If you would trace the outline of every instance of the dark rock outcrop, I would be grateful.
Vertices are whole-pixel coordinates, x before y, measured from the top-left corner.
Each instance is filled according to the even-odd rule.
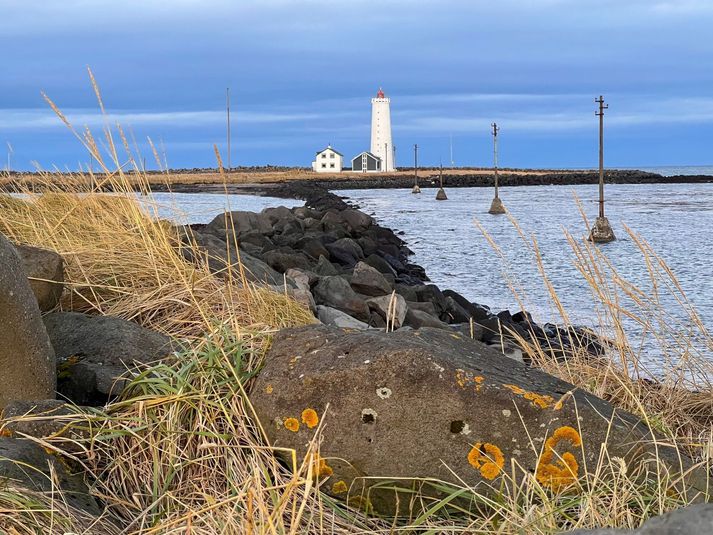
[[[713,533],[713,504],[708,503],[688,506],[647,520],[640,528],[634,530],[605,528],[592,530],[577,530],[568,532],[568,535],[709,535]]]
[[[53,251],[20,244],[14,245],[21,258],[30,283],[31,288],[37,300],[40,310],[44,312],[51,310],[58,305],[64,288],[64,260],[60,255]]]
[[[22,260],[13,246],[4,235],[0,234],[0,370],[0,409],[12,400],[41,400],[55,397],[56,379],[54,352],[42,321],[39,306],[28,281]]]

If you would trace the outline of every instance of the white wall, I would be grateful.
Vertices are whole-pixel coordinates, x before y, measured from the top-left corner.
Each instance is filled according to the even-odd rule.
[[[371,137],[371,145],[370,152],[376,156],[380,157],[385,171],[392,171],[396,170],[395,166],[393,144],[391,131],[390,110],[390,100],[387,96],[386,98],[372,98],[372,114]]]
[[[330,173],[341,172],[343,167],[343,157],[331,148],[327,148],[316,155],[315,161],[312,162],[312,167],[315,172]]]

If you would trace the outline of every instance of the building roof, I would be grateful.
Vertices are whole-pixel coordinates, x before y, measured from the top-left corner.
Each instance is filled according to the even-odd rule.
[[[318,155],[328,150],[330,150],[339,155],[343,157],[343,154],[342,154],[329,145],[327,147],[321,150],[316,152],[316,155]]]
[[[360,153],[352,158],[352,161],[357,158],[360,157],[365,154],[379,161],[381,161],[381,158],[368,151],[364,151]]]

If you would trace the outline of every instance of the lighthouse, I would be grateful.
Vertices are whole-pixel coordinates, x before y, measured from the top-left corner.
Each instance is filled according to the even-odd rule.
[[[380,88],[375,98],[371,98],[372,106],[371,147],[370,152],[380,158],[381,162],[381,169],[388,172],[396,170],[395,163],[395,152],[392,140],[390,113],[390,98],[386,97],[382,89]]]

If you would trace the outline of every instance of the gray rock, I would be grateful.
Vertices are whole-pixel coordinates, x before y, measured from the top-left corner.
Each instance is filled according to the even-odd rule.
[[[271,207],[263,209],[261,213],[263,215],[267,218],[270,224],[274,226],[277,223],[281,221],[293,221],[297,218],[295,214],[289,209],[283,206],[277,207]]]
[[[449,323],[455,323],[455,324],[467,322],[469,321],[471,317],[469,313],[455,300],[451,297],[446,297],[445,302],[446,306],[445,315]]]
[[[437,286],[431,284],[427,285],[419,286],[414,287],[418,302],[429,302],[433,303],[440,318],[443,320],[447,310],[447,305],[445,296],[440,291]]]
[[[276,250],[266,252],[263,256],[264,259],[267,264],[280,273],[284,273],[290,269],[299,269],[305,271],[310,269],[311,265],[306,256],[301,253],[297,253],[293,252],[289,253],[284,251]]]
[[[364,258],[363,251],[356,241],[350,238],[342,238],[325,245],[330,254],[331,259],[343,265],[350,267],[354,266],[359,260]]]
[[[283,330],[276,334],[250,398],[273,447],[295,449],[301,459],[315,431],[302,423],[292,430],[284,425],[289,417],[301,422],[303,410],[312,409],[325,423],[321,430],[320,455],[333,471],[323,487],[328,493],[335,482],[344,481],[352,496],[368,494],[362,486],[377,485],[378,477],[403,478],[431,477],[501,497],[502,485],[520,485],[526,473],[533,472],[544,487],[568,485],[584,474],[584,466],[596,467],[604,443],[610,456],[622,457],[634,475],[643,463],[660,462],[675,473],[692,468],[691,460],[682,459],[659,438],[655,444],[651,432],[641,420],[586,392],[541,371],[505,358],[481,343],[442,329],[400,330],[391,334],[373,330],[351,332],[320,326]],[[412,499],[407,491],[396,501],[393,485],[372,486],[368,492],[374,510],[408,516],[431,502]],[[686,476],[690,493],[707,489],[706,473],[694,470]],[[436,488],[424,486],[418,492],[443,498]],[[408,479],[401,479],[398,486],[408,485]],[[510,470],[514,462],[523,469]]]
[[[366,301],[370,309],[377,313],[381,317],[396,329],[402,326],[404,322],[408,308],[405,299],[401,296],[395,293],[392,295],[387,295],[371,298]]]
[[[659,516],[650,518],[639,528],[634,530],[620,529],[612,529],[578,530],[567,532],[571,535],[709,535],[713,533],[713,503],[702,503],[675,510]]]
[[[295,247],[300,250],[301,250],[317,261],[322,256],[329,260],[329,252],[319,239],[307,237],[304,237],[295,242]]]
[[[356,209],[346,209],[341,212],[341,217],[352,233],[362,233],[374,224],[374,221],[372,217]]]
[[[64,259],[56,252],[29,246],[16,244],[15,247],[21,258],[30,283],[31,288],[36,298],[41,311],[46,312],[56,307],[59,303],[64,287]]]
[[[117,317],[93,316],[70,312],[59,312],[46,315],[44,321],[48,334],[56,353],[59,372],[58,391],[75,403],[92,405],[105,403],[111,396],[119,394],[126,384],[125,377],[130,376],[135,363],[150,364],[165,358],[175,350],[171,339],[163,335]]]
[[[234,211],[221,214],[217,216],[205,227],[205,231],[231,243],[252,231],[256,231],[270,237],[273,233],[273,229],[269,219],[266,215],[243,211]]]
[[[359,298],[345,279],[338,276],[329,276],[320,278],[312,290],[313,295],[317,304],[325,305],[342,311],[355,318],[365,322],[369,320],[369,308],[363,299]]]
[[[316,313],[316,304],[313,297],[311,293],[308,289],[296,288],[288,290],[288,294],[296,301],[301,304],[306,308],[310,310],[312,313]]]
[[[382,258],[382,257],[375,254],[371,254],[363,261],[383,274],[389,274],[395,276],[396,272],[387,261]],[[414,302],[416,299],[414,296]]]
[[[52,400],[26,401],[12,401],[4,408],[3,417],[5,424],[4,429],[14,436],[28,436],[41,439],[52,436],[55,441],[60,438],[67,440],[61,443],[61,450],[72,452],[81,451],[81,447],[76,445],[76,439],[88,439],[88,431],[81,429],[82,425],[74,426],[69,424],[82,420],[76,416],[80,412],[86,412],[87,408],[75,407],[63,401],[51,399]]]
[[[369,325],[352,317],[345,313],[333,308],[321,305],[317,305],[317,316],[320,322],[326,325],[341,328],[364,330],[369,328]]]
[[[378,270],[363,262],[358,262],[355,267],[351,279],[351,286],[357,292],[369,296],[379,296],[391,293],[392,289],[390,285],[384,277]]]
[[[16,250],[4,235],[0,234],[0,368],[3,372],[0,376],[0,409],[12,400],[41,400],[55,397],[56,377],[54,353],[42,321],[38,303],[32,291],[21,259]]]
[[[340,271],[326,258],[323,256],[319,258],[319,259],[316,265],[313,270],[317,275],[324,276],[335,276],[339,275]]]
[[[484,319],[488,316],[489,312],[485,308],[470,302],[463,296],[452,290],[447,289],[442,292],[446,298],[450,297],[458,303],[467,313],[471,317],[476,321]]]
[[[436,317],[422,310],[412,308],[409,305],[404,321],[404,325],[417,329],[424,327],[431,327],[435,328],[448,329],[448,325],[441,321]]]
[[[317,275],[310,271],[309,271],[292,268],[285,272],[286,277],[287,277],[295,283],[296,288],[307,291],[310,291],[311,286],[317,279]]]
[[[43,492],[58,491],[63,499],[70,505],[93,515],[99,515],[101,510],[97,503],[91,495],[81,475],[71,473],[68,464],[55,455],[49,454],[38,444],[27,439],[0,437],[0,480],[3,480],[3,486],[9,484],[13,486]],[[52,473],[58,486],[53,486]]]

